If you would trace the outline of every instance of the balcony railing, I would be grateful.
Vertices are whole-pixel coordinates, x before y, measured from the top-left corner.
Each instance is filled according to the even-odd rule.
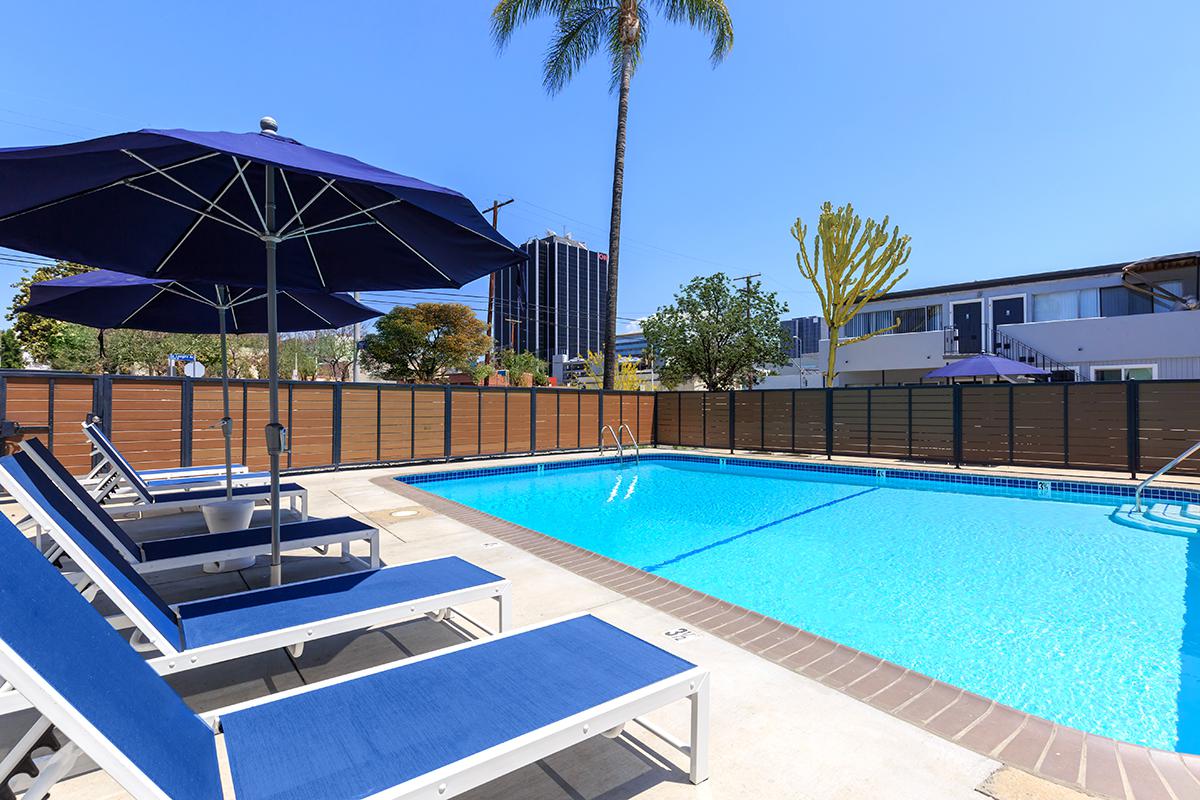
[[[950,327],[944,329],[944,354],[948,356],[964,356],[986,353],[997,355],[1051,372],[1049,380],[1057,382],[1085,380],[1075,368],[1058,361],[994,326],[982,324],[978,332],[965,331]]]

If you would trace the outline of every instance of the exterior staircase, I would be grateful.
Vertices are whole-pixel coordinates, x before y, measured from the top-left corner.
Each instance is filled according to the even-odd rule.
[[[1087,377],[1070,366],[1051,357],[994,326],[986,324],[982,326],[981,351],[1008,358],[1019,363],[1026,364],[1046,370],[1051,374],[1042,379],[1054,382],[1087,381]],[[964,349],[957,329],[950,327],[944,329],[944,355],[948,358],[956,358],[972,356],[979,353],[972,348]]]
[[[1200,535],[1200,505],[1194,504],[1183,505],[1174,503],[1154,503],[1143,506],[1143,512],[1136,512],[1134,504],[1124,504],[1111,514],[1111,519],[1119,524],[1129,527],[1153,532],[1184,536]]]

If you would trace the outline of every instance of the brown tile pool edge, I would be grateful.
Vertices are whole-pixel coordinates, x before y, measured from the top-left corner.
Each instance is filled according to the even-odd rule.
[[[701,630],[975,752],[1056,783],[1114,800],[1200,800],[1200,757],[1159,750],[1093,735],[1034,716],[723,600],[445,498],[385,475],[371,482],[632,599],[639,601]]]

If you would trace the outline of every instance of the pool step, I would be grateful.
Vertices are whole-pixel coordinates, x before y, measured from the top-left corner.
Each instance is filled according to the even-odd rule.
[[[1189,536],[1200,534],[1200,519],[1187,516],[1178,504],[1154,503],[1148,505],[1144,504],[1142,512],[1137,512],[1133,504],[1124,504],[1111,515],[1112,520],[1128,527],[1159,533]]]

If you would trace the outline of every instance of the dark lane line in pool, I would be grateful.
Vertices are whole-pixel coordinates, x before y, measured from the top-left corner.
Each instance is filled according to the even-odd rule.
[[[744,537],[825,508],[877,491],[881,487],[873,487],[868,489],[807,508],[795,513],[783,517],[692,550],[684,552],[666,560],[653,565],[641,567],[644,571],[652,573],[662,568],[679,562],[696,555],[727,544]]]

